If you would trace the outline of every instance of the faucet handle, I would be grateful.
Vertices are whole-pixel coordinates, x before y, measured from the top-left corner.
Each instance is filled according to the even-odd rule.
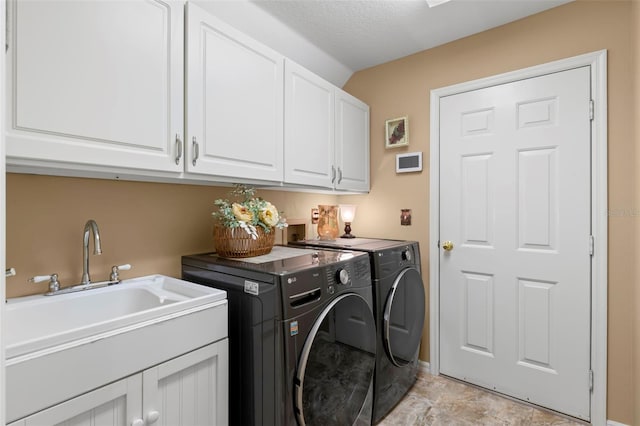
[[[116,266],[112,266],[112,268],[110,276],[110,281],[120,281],[119,275],[119,271],[123,271],[130,270],[132,266],[129,264],[124,264],[122,265]]]
[[[55,274],[51,274],[53,275],[45,275],[35,276],[28,279],[29,282],[34,283],[39,283],[47,280],[51,280]]]
[[[58,274],[54,273],[55,274],[47,275],[35,276],[29,279],[28,281],[33,283],[37,283],[49,280],[49,286],[50,294],[59,290],[59,287]]]

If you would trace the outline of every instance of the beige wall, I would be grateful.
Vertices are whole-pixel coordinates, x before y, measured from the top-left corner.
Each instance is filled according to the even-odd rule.
[[[519,21],[439,47],[356,73],[345,86],[345,90],[364,100],[371,108],[371,144],[372,192],[361,204],[369,211],[379,213],[385,219],[393,219],[399,207],[413,208],[415,225],[404,233],[403,237],[420,239],[424,264],[428,255],[428,212],[429,96],[429,90],[602,49],[608,49],[609,165],[609,208],[632,213],[636,205],[635,180],[636,159],[633,124],[638,119],[633,114],[631,44],[632,24],[630,1],[577,1]],[[634,332],[631,326],[635,319],[636,245],[631,235],[635,235],[637,217],[630,214],[610,218],[609,224],[608,399],[608,419],[634,425],[634,395],[640,384],[633,374],[634,360],[638,362],[639,353],[634,354]],[[384,123],[387,118],[409,115],[410,147],[394,150],[384,150]],[[421,174],[396,175],[394,171],[394,157],[397,152],[423,151],[425,169]],[[395,224],[388,228],[372,216],[369,221],[358,218],[355,229],[366,234],[378,234],[378,226],[390,234],[396,233]],[[428,359],[428,322],[423,341],[422,359]]]
[[[640,424],[640,287],[637,282],[640,277],[640,262],[635,262],[635,280],[634,284],[635,290],[635,321],[632,322],[635,342],[633,359],[634,363],[635,405],[635,425]],[[632,68],[634,77],[633,84],[634,103],[633,106],[633,117],[637,117],[640,112],[640,0],[634,0],[632,3],[632,36],[633,64]],[[640,119],[633,120],[634,125],[634,138],[636,142],[640,140]],[[640,248],[640,226],[636,226],[636,249]],[[640,197],[636,197],[635,202],[635,212],[640,212]],[[640,164],[640,149],[636,149],[636,164]],[[636,192],[640,185],[640,174],[636,173]]]
[[[180,277],[180,259],[182,255],[212,251],[214,247],[211,234],[213,203],[216,198],[228,198],[229,188],[191,185],[132,182],[54,177],[18,174],[7,174],[7,246],[6,265],[16,268],[18,275],[7,280],[6,287],[7,298],[46,292],[47,283],[30,284],[26,281],[30,276],[57,273],[63,286],[79,283],[82,271],[82,246],[83,230],[86,220],[93,218],[99,224],[103,254],[99,256],[90,255],[90,270],[93,281],[108,278],[111,266],[130,262],[135,269],[121,273],[123,278],[157,273]],[[320,204],[334,204],[337,198],[332,195],[306,194],[291,192],[259,190],[258,195],[270,201],[290,219],[301,219],[307,223],[308,236],[314,235],[310,220],[311,208]]]

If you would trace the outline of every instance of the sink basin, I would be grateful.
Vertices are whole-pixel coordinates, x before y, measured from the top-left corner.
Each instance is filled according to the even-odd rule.
[[[224,291],[203,286],[161,275],[154,275],[133,279],[125,280],[115,285],[78,292],[51,296],[30,296],[8,300],[5,310],[5,337],[7,359],[30,353],[133,324],[152,320],[159,317],[226,298]]]
[[[116,285],[49,296],[40,295],[11,299],[7,302],[4,315],[6,352],[6,422],[10,423],[48,407],[56,405],[164,362],[227,337],[227,307],[226,292],[216,289],[161,275],[153,275],[124,281]]]

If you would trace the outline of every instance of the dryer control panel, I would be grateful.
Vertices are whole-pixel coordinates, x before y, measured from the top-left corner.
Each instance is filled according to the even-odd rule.
[[[369,259],[365,253],[349,253],[340,261],[327,265],[323,265],[294,272],[282,277],[282,294],[285,313],[305,307],[305,309],[312,308],[314,304],[321,304],[329,298],[334,297],[343,292],[352,289],[370,287],[372,283]]]

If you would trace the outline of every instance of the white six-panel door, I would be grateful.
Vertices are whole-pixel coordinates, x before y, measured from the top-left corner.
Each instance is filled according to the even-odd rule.
[[[441,98],[440,107],[440,371],[445,374],[584,419],[590,419],[590,296],[591,292],[590,219],[590,67],[575,69]],[[450,241],[454,247],[446,251],[444,241]]]

